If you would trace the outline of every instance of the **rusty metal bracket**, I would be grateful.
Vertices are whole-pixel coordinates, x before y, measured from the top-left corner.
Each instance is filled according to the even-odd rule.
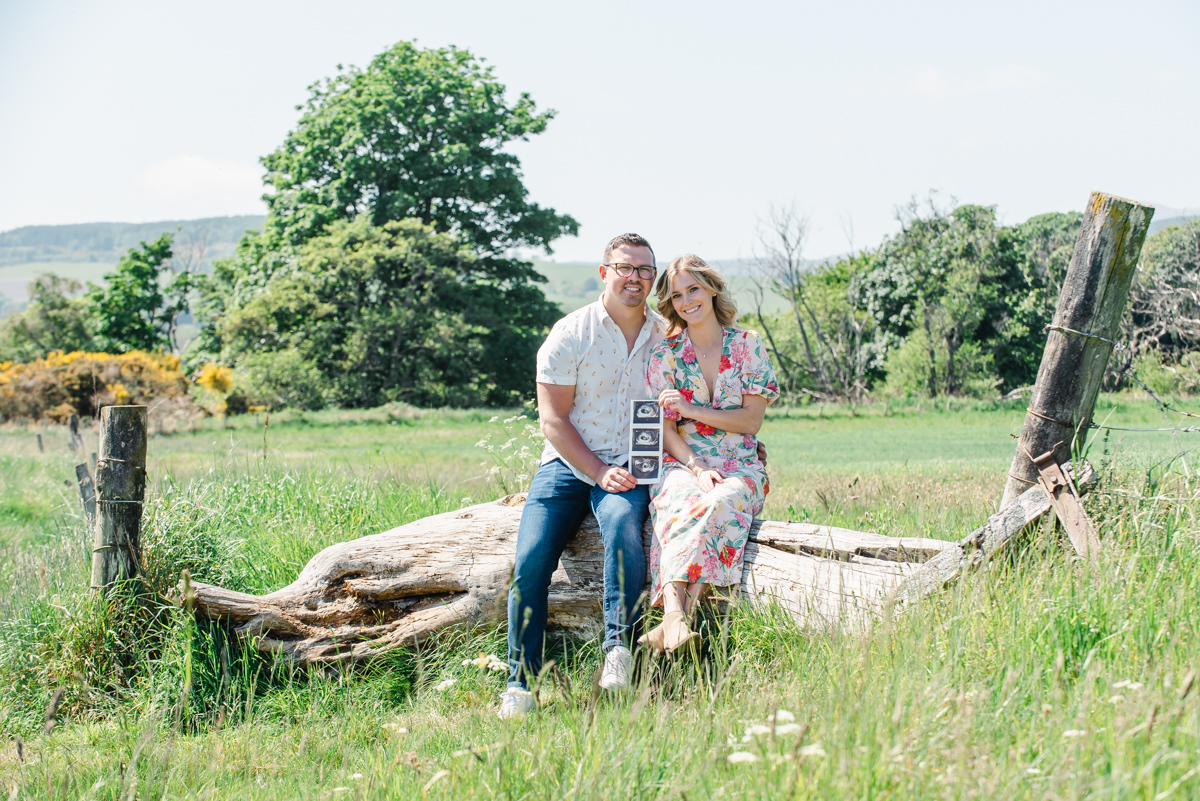
[[[1079,555],[1092,558],[1099,554],[1100,544],[1095,527],[1085,513],[1076,486],[1054,457],[1054,449],[1031,459],[1039,472],[1039,483],[1047,494],[1057,517],[1065,529],[1072,544]]]

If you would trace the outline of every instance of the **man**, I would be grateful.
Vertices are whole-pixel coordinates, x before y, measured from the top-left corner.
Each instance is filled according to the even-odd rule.
[[[599,300],[562,318],[554,327],[537,355],[537,395],[540,426],[547,439],[540,466],[532,482],[520,522],[508,607],[510,676],[498,715],[503,718],[523,716],[537,706],[529,685],[542,668],[549,582],[567,542],[574,536],[589,510],[596,516],[604,546],[604,664],[599,684],[605,690],[625,689],[633,659],[629,648],[640,616],[646,569],[641,533],[649,502],[648,486],[638,484],[627,468],[631,400],[649,397],[644,373],[649,349],[665,335],[665,321],[647,305],[656,272],[654,253],[645,238],[633,233],[618,236],[608,243],[598,272],[605,288]]]

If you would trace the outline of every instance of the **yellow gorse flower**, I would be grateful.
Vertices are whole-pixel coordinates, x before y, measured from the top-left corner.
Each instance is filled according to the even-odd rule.
[[[195,381],[198,385],[208,390],[222,394],[226,394],[233,388],[234,380],[232,368],[212,362],[208,362],[200,370]]]

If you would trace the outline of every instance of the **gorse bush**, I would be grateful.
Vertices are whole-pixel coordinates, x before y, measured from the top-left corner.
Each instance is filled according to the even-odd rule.
[[[176,406],[188,407],[187,380],[181,371],[179,358],[168,354],[133,351],[122,354],[78,352],[55,353],[25,364],[0,363],[0,414],[6,420],[19,420],[65,422],[72,412],[84,417],[97,416],[102,406],[131,404],[154,405],[174,401]]]

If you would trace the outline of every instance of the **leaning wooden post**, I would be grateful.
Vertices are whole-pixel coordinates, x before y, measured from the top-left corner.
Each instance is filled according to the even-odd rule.
[[[1126,306],[1127,297],[1154,208],[1100,192],[1092,192],[1062,288],[1035,385],[1000,506],[1003,507],[1039,480],[1039,471],[1031,459],[1052,451],[1057,464],[1069,464],[1073,453],[1079,453],[1086,442],[1096,400]]]
[[[94,589],[107,589],[117,581],[137,576],[140,559],[140,528],[146,480],[147,427],[148,411],[146,406],[109,406],[102,409],[100,424],[100,447],[96,473],[97,518],[94,531],[91,585]]]

